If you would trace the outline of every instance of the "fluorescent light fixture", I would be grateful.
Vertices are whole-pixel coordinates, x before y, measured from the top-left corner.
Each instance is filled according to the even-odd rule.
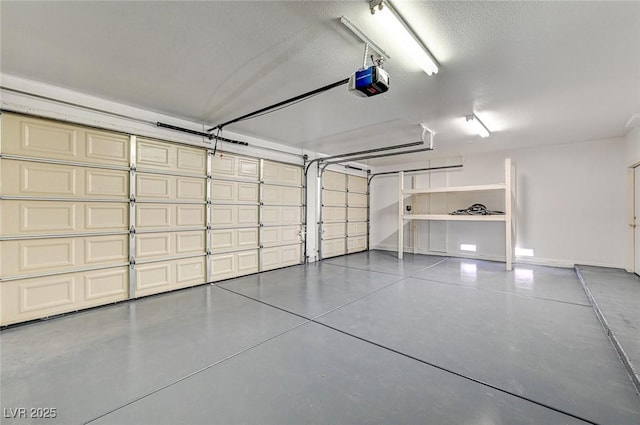
[[[476,245],[472,244],[461,244],[460,246],[460,250],[463,251],[467,251],[476,252]]]
[[[490,137],[490,132],[486,126],[479,119],[475,114],[466,116],[466,121],[471,128],[479,135],[484,138]]]
[[[410,54],[414,60],[428,75],[437,74],[439,69],[439,65],[428,49],[394,7],[390,0],[370,0],[370,9],[372,14],[382,23],[389,34],[396,38],[399,45]]]

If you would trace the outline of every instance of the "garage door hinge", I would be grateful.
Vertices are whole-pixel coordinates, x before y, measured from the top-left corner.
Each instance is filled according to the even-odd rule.
[[[129,202],[132,204],[136,202],[135,197],[132,193],[130,196],[130,198]]]
[[[132,269],[135,266],[136,262],[134,257],[132,257],[134,256],[130,257],[129,264]]]
[[[211,255],[211,250],[207,249],[206,251],[206,255],[209,256]]]
[[[134,225],[131,225],[129,229],[129,233],[131,234],[135,234],[135,232],[136,234]]]

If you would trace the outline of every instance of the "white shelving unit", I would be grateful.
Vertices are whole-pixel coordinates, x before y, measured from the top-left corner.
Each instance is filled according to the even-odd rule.
[[[398,244],[398,258],[403,259],[404,231],[404,220],[460,221],[499,222],[505,222],[505,254],[506,270],[512,270],[513,252],[513,242],[515,234],[513,211],[513,202],[515,198],[515,166],[508,157],[504,165],[504,183],[469,186],[447,187],[424,189],[404,189],[404,172],[399,172],[399,191],[398,214],[399,219]],[[403,198],[407,195],[425,195],[439,193],[470,192],[479,192],[482,191],[504,191],[504,215],[461,215],[439,214],[406,214],[404,210],[405,202]]]

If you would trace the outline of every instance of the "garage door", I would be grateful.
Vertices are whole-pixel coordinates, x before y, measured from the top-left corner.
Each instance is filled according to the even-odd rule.
[[[325,171],[322,176],[322,211],[320,231],[321,249],[321,259],[366,250],[368,237],[368,199],[366,178],[332,171]]]
[[[2,119],[0,173],[2,183],[0,209],[0,302],[2,310],[0,321],[3,325],[49,316],[126,299],[129,291],[129,263],[128,252],[129,234],[130,136],[12,114],[2,113]]]
[[[301,263],[302,251],[302,167],[294,165],[265,160],[262,161],[260,222],[261,270],[268,270]]]
[[[300,166],[223,153],[214,154],[210,150],[4,112],[2,117],[0,220],[0,325],[6,325],[257,272],[300,263],[302,247],[301,229],[302,195]]]

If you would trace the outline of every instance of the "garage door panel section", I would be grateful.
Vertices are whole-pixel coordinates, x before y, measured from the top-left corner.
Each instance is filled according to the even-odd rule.
[[[85,163],[92,163],[125,167],[129,166],[129,135],[122,134],[48,120],[8,113],[2,113],[2,153],[8,155]]]
[[[323,258],[327,258],[346,254],[346,238],[341,238],[339,239],[324,240],[320,243],[322,243],[322,254]]]
[[[300,245],[288,245],[285,246],[266,248],[262,250],[262,264],[263,270],[270,270],[291,265],[299,264],[301,261],[301,249]]]
[[[206,165],[207,151],[203,149],[181,145],[169,143],[163,141],[141,138],[137,138],[137,166],[138,170],[157,170],[170,172],[176,174],[183,174],[206,175]]]
[[[201,231],[188,231],[165,233],[141,233],[137,235],[136,246],[136,262],[161,258],[174,257],[180,257],[194,255],[203,255],[205,248],[205,233],[202,229]]]
[[[14,200],[2,200],[1,217],[2,223],[0,236],[40,235],[59,234],[73,234],[87,232],[126,231],[128,227],[128,204],[103,202],[65,202]]]
[[[259,200],[259,185],[256,183],[227,181],[212,179],[211,196],[213,203],[241,203],[258,204]]]
[[[180,202],[184,201],[199,202],[204,203],[205,197],[206,180],[202,178],[143,173],[138,173],[136,179],[136,186],[137,190],[136,201]]]
[[[1,265],[4,278],[37,273],[46,273],[61,271],[78,270],[108,265],[122,265],[128,262],[128,235],[107,235],[105,236],[30,239],[1,241]]]
[[[363,194],[367,194],[367,178],[353,175],[348,175],[347,189],[350,193],[355,192]]]
[[[265,227],[261,228],[261,237],[262,245],[266,247],[273,246],[291,244],[298,244],[302,242],[302,226],[284,226],[282,227]]]
[[[201,284],[206,282],[205,271],[205,256],[180,259],[136,265],[136,296],[143,296],[170,291],[187,287]]]
[[[210,265],[212,277],[212,281],[218,281],[258,272],[259,270],[259,258],[258,249],[214,255],[210,259]]]
[[[262,202],[266,205],[302,205],[302,189],[297,187],[279,186],[269,185],[265,184],[262,189]]]
[[[168,231],[176,227],[181,228],[204,228],[206,220],[204,205],[191,205],[171,204],[149,203],[136,204],[136,230],[156,230],[165,229]]]
[[[47,198],[58,198],[62,197],[77,198],[87,197],[92,198],[110,198],[127,199],[129,187],[129,173],[125,171],[120,171],[79,167],[67,165],[49,164],[29,161],[3,160],[1,174],[3,185],[3,194],[11,196],[23,196]]]
[[[364,236],[356,236],[347,238],[347,253],[359,252],[367,249],[367,239],[366,235]]]
[[[257,181],[259,177],[259,160],[254,158],[250,158],[224,153],[217,152],[215,155],[212,162],[212,175],[221,179],[248,180]]]
[[[365,236],[367,235],[368,227],[367,222],[349,222],[347,226],[347,236],[351,237],[352,236],[360,236],[364,235]]]
[[[327,171],[323,173],[322,180],[322,188],[324,189],[344,192],[346,188],[346,176],[344,173],[340,173],[332,171]]]
[[[302,180],[302,167],[295,165],[269,161],[264,161],[263,166],[263,170],[262,181],[267,184],[273,184],[286,185],[300,187]]]
[[[78,310],[123,300],[127,299],[128,289],[128,266],[66,274],[48,276],[2,282],[0,287],[1,293],[2,313],[0,320],[3,325],[12,324]]]

